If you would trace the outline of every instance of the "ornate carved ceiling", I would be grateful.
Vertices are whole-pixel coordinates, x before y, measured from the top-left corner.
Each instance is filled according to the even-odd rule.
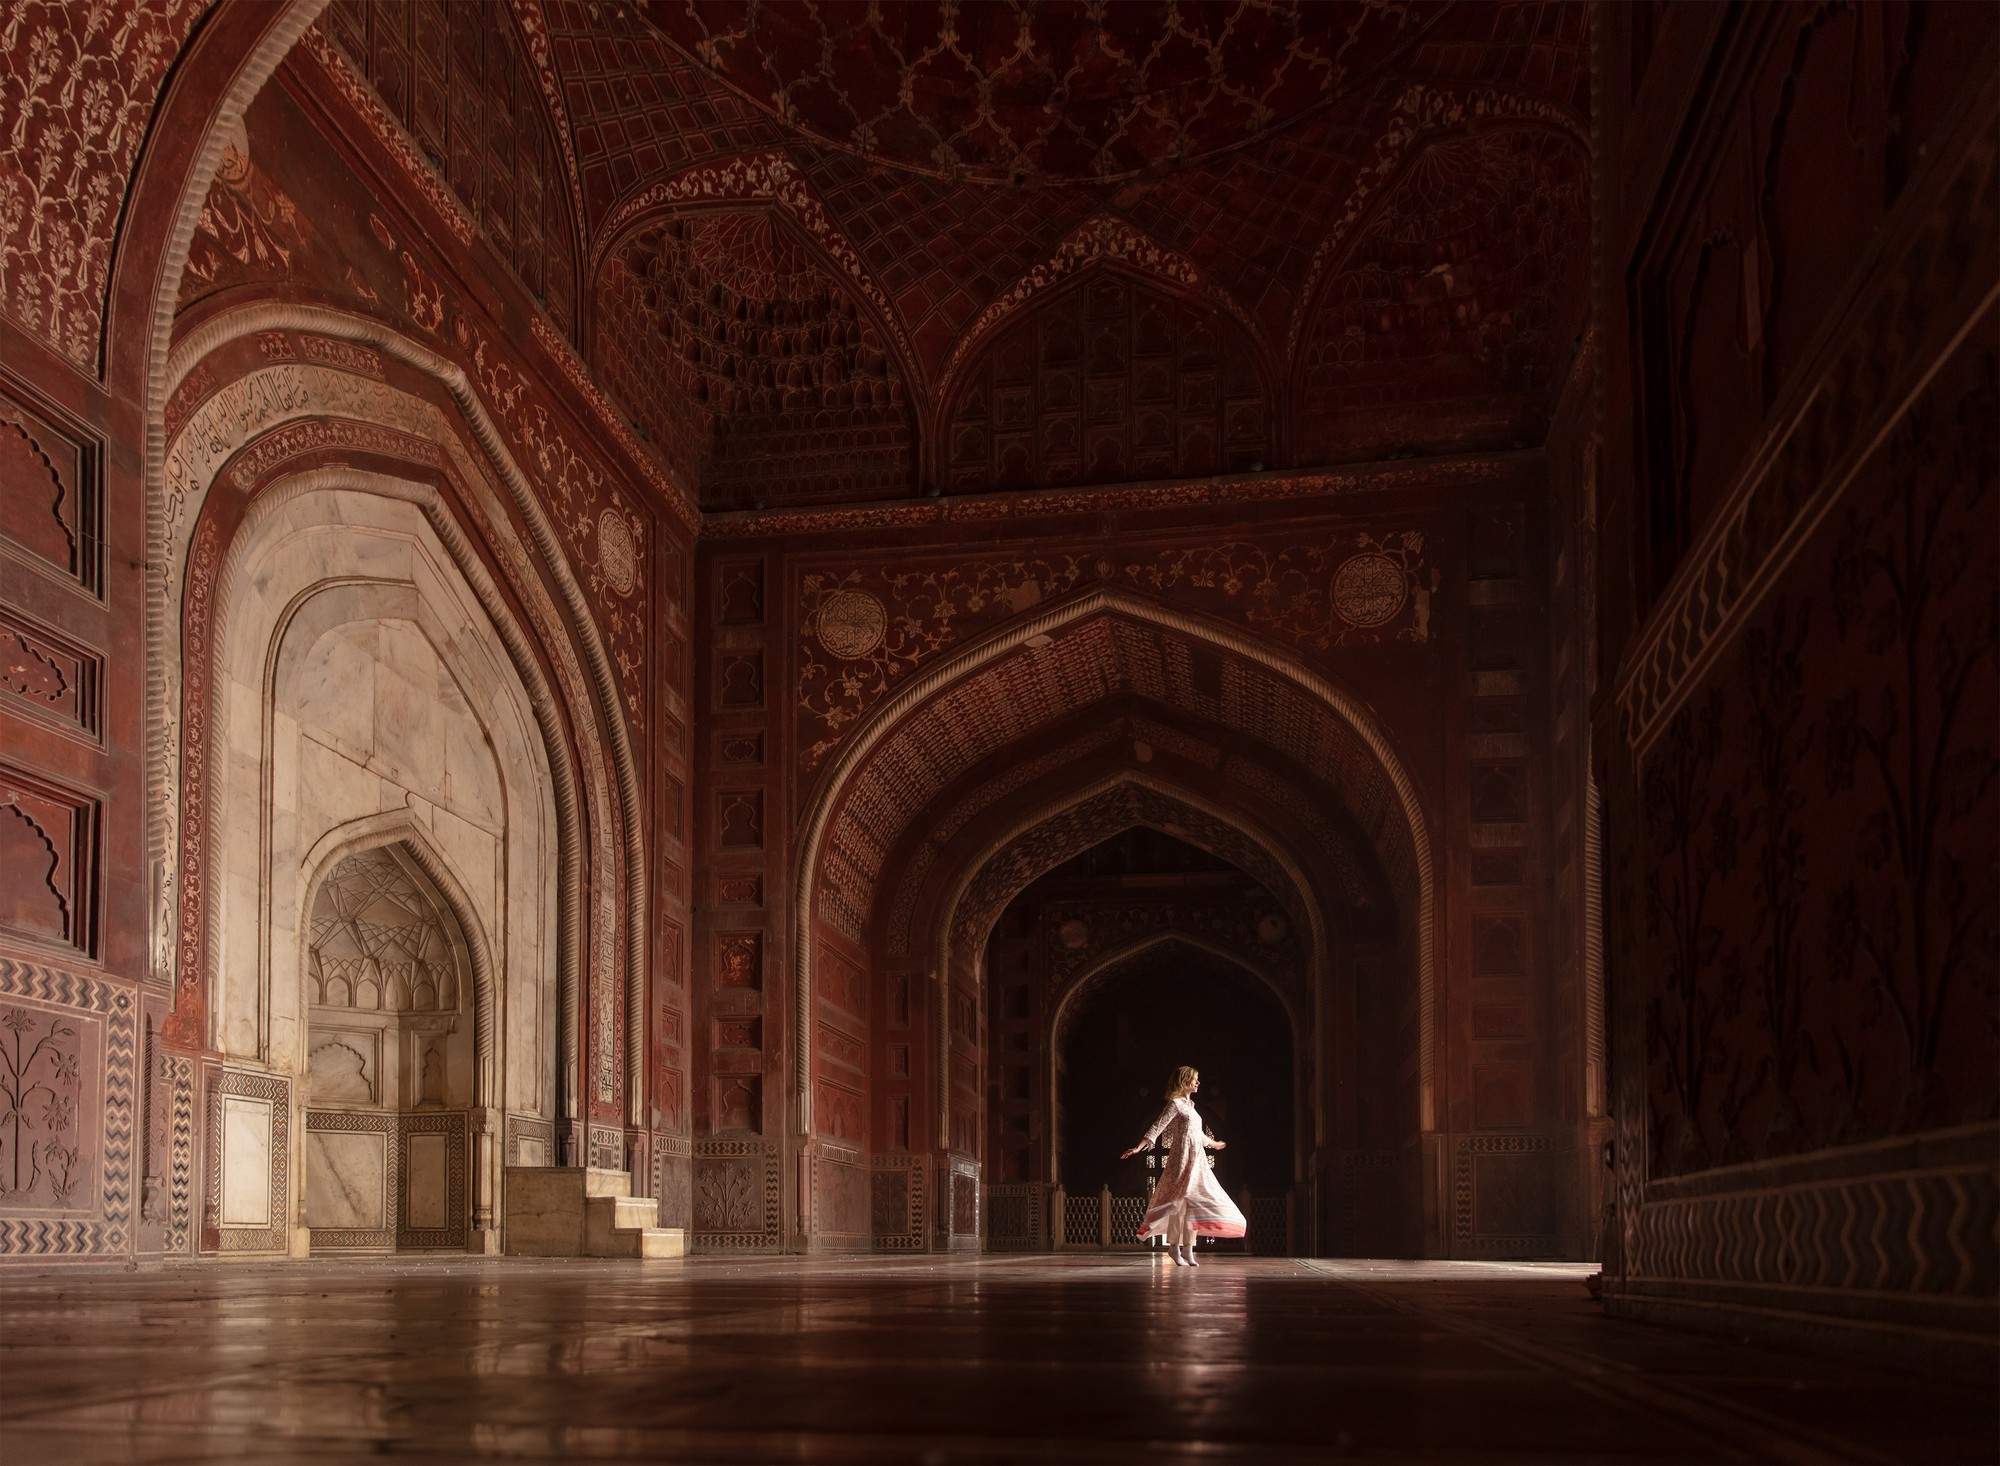
[[[575,197],[582,279],[577,342],[623,406],[711,509],[1163,478],[1217,469],[1316,465],[1411,452],[1489,450],[1539,442],[1584,315],[1588,7],[1563,0],[1176,4],[817,5],[664,0],[518,0],[481,35],[483,99],[450,103],[449,118],[481,116],[511,142],[506,165],[542,205],[494,218],[493,161],[458,157],[455,120],[424,125],[472,75],[449,5],[343,0],[324,24],[349,47],[401,36],[407,55],[364,66],[437,162],[508,256],[556,309],[555,200]],[[523,146],[538,108],[556,145]]]
[[[959,5],[818,5],[661,0],[645,10],[661,31],[733,87],[806,135],[877,163],[958,180],[1015,184],[1114,180],[1236,149],[1286,125],[1379,72],[1417,41],[1447,7],[1437,3],[1334,6],[1303,0],[1148,5],[1009,0]]]
[[[600,268],[597,366],[601,376],[677,469],[700,482],[708,506],[732,509],[766,497],[795,503],[900,497],[912,489],[916,427],[905,382],[867,308],[816,256],[814,249],[779,209],[681,213],[649,221],[626,235]]]

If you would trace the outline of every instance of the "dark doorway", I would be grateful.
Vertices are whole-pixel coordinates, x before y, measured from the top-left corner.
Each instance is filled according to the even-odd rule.
[[[1139,952],[1076,995],[1056,1037],[1059,1175],[1071,1193],[1108,1185],[1118,1193],[1144,1190],[1143,1160],[1118,1161],[1119,1153],[1138,1139],[1164,1105],[1164,1091],[1177,1065],[1190,1063],[1202,1073],[1196,1103],[1211,1134],[1229,1144],[1217,1157],[1217,1179],[1240,1198],[1246,1189],[1267,1194],[1288,1189],[1293,1179],[1295,1104],[1291,1030],[1283,1008],[1265,986],[1233,963],[1197,946],[1169,940]]]

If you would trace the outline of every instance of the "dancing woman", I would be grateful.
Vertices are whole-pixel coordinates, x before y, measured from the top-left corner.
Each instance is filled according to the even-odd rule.
[[[1225,1143],[1207,1136],[1191,1098],[1201,1085],[1197,1070],[1185,1065],[1177,1068],[1164,1109],[1140,1142],[1120,1155],[1125,1160],[1146,1150],[1164,1135],[1169,1148],[1149,1209],[1136,1235],[1142,1240],[1164,1233],[1176,1265],[1197,1266],[1193,1239],[1197,1235],[1238,1239],[1246,1234],[1246,1219],[1213,1177],[1212,1163],[1204,1151],[1225,1149]]]

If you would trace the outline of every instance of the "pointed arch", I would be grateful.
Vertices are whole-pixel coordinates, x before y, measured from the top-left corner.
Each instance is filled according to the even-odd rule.
[[[474,918],[486,937],[485,970],[494,980],[518,983],[515,1005],[530,994],[554,1069],[534,1067],[532,1109],[556,1120],[583,1107],[575,1078],[582,1038],[575,1010],[582,983],[587,811],[610,800],[600,776],[593,791],[580,792],[570,766],[556,694],[498,586],[434,486],[346,468],[320,468],[289,477],[253,499],[216,572],[211,686],[191,690],[189,717],[205,716],[218,732],[231,728],[234,687],[259,684],[266,708],[328,635],[357,624],[393,619],[417,625],[470,708],[496,756],[506,819],[498,838],[519,841],[497,868],[496,919]],[[437,842],[409,809],[343,820],[315,841],[294,872],[276,857],[273,771],[280,766],[271,718],[264,713],[254,739],[230,738],[229,750],[255,764],[236,779],[224,768],[189,770],[183,816],[208,832],[204,872],[188,880],[199,910],[183,909],[182,920],[199,919],[202,942],[182,949],[198,962],[209,1004],[207,1046],[241,1053],[246,1041],[227,1027],[245,999],[256,1002],[257,1056],[268,1061],[279,998],[276,933],[311,913],[310,896],[291,909],[287,897],[316,871],[313,851],[390,843],[393,831],[417,830],[419,851]],[[254,951],[231,952],[225,892],[245,890],[244,872],[255,870],[260,896]],[[434,847],[434,866],[418,864],[469,911],[479,910],[463,872]],[[331,558],[298,583],[281,572],[331,522],[342,534],[305,552]],[[553,840],[556,878],[538,877],[528,854]],[[492,987],[482,1013],[495,1057],[502,1049]],[[540,938],[552,913],[554,951],[546,959],[524,933]],[[494,930],[504,933],[509,961],[499,966],[491,943]],[[500,1093],[509,1076],[495,1069],[489,1093]],[[401,546],[409,553],[404,566],[384,552]],[[210,762],[225,753],[218,737]],[[610,954],[595,955],[607,974]]]
[[[602,932],[607,941],[622,940],[627,1031],[642,1031],[649,878],[637,760],[619,702],[618,683],[607,649],[545,506],[509,450],[467,375],[456,364],[378,321],[329,308],[264,302],[228,310],[191,331],[172,353],[163,382],[169,393],[218,348],[252,333],[286,328],[368,347],[437,381],[482,453],[467,455],[441,410],[382,383],[317,367],[280,366],[262,372],[322,372],[337,389],[326,400],[295,401],[278,391],[227,388],[206,400],[178,430],[172,453],[163,453],[148,481],[147,638],[148,825],[153,965],[176,989],[187,987],[180,863],[181,697],[184,675],[181,591],[194,567],[193,530],[212,483],[231,455],[264,430],[301,417],[341,415],[417,432],[435,442],[467,491],[492,503],[486,516],[505,564],[545,566],[557,600],[538,615],[538,636],[558,663],[575,662],[579,687],[566,701],[595,724],[580,743],[588,768],[608,749],[612,766],[600,819],[624,852],[620,909]],[[627,1115],[635,1119],[644,1105],[643,1054],[629,1043],[623,1056]],[[541,608],[549,595],[532,576],[522,587],[530,608]],[[516,540],[511,522],[516,514],[526,527],[527,543]],[[156,424],[164,438],[164,405]]]
[[[1412,932],[1419,986],[1420,1040],[1419,1125],[1424,1133],[1436,1129],[1435,1074],[1437,1007],[1436,937],[1439,913],[1430,834],[1416,785],[1366,705],[1300,660],[1229,627],[1114,588],[1098,586],[1019,619],[934,660],[878,704],[858,725],[828,764],[807,799],[795,867],[790,928],[795,1032],[808,1033],[813,1012],[813,924],[821,880],[821,864],[834,818],[872,758],[933,698],[1028,644],[1094,617],[1122,618],[1199,641],[1252,664],[1326,709],[1358,739],[1388,784],[1401,839],[1405,841],[1416,906]],[[796,1125],[801,1135],[811,1133],[811,1054],[801,1043],[791,1056]]]
[[[1292,1023],[1295,1045],[1303,1042],[1303,1026],[1294,998],[1261,969],[1238,953],[1193,933],[1174,930],[1153,933],[1099,955],[1067,980],[1055,1001],[1049,1020],[1051,1038],[1059,1037],[1068,1018],[1071,1004],[1084,995],[1095,980],[1154,948],[1177,945],[1200,951],[1244,973],[1272,995]]]
[[[1331,936],[1321,904],[1313,898],[1314,886],[1287,845],[1259,822],[1241,812],[1228,810],[1174,782],[1134,768],[1108,775],[1036,807],[959,863],[958,872],[938,906],[932,949],[943,954],[982,953],[995,921],[1022,890],[1086,848],[1132,828],[1149,828],[1195,845],[1268,884],[1269,872],[1249,869],[1218,841],[1184,827],[1176,829],[1156,812],[1134,807],[1113,811],[1110,822],[1093,822],[1089,843],[1042,852],[1010,872],[970,911],[965,901],[985,874],[996,869],[996,862],[1028,837],[1060,818],[1110,794],[1142,790],[1195,817],[1188,824],[1208,821],[1234,831],[1263,855],[1287,888],[1270,892],[1279,902],[1306,919],[1311,954],[1316,962],[1326,953]]]
[[[941,404],[951,397],[958,375],[1001,332],[1042,297],[1062,288],[1075,276],[1098,267],[1117,267],[1172,290],[1194,295],[1212,307],[1233,317],[1267,358],[1269,350],[1261,328],[1233,295],[1212,281],[1189,256],[1165,246],[1124,219],[1098,214],[1072,229],[1048,259],[1024,272],[1017,281],[979,311],[963,330],[939,374],[936,398]]]
[[[1055,256],[986,308],[955,349],[928,404],[926,483],[950,493],[1135,481],[1259,470],[1280,459],[1282,377],[1261,332],[1237,301],[1188,262],[1119,221],[1099,219],[1073,234]]]
[[[379,848],[400,846],[428,882],[457,925],[456,937],[463,942],[472,989],[474,1072],[474,1106],[497,1109],[503,1101],[498,1074],[495,975],[491,938],[459,875],[422,826],[404,809],[361,818],[326,832],[304,855],[300,885],[302,912],[310,914],[325,882],[348,857]],[[301,944],[310,942],[309,924],[301,919],[298,934]]]
[[[1325,910],[1295,853],[1260,821],[1240,811],[1229,810],[1170,780],[1129,768],[1095,780],[1043,802],[956,863],[957,873],[939,900],[928,950],[937,957],[936,980],[948,993],[958,964],[972,963],[975,987],[985,990],[984,953],[994,925],[1011,902],[1036,881],[1086,849],[1133,828],[1149,828],[1197,846],[1261,882],[1296,921],[1303,917],[1307,939],[1305,995],[1310,1013],[1301,1013],[1298,994],[1280,999],[1296,1038],[1314,1032],[1318,1005],[1310,1000],[1330,976],[1333,934]],[[1031,849],[1036,836],[1065,820],[1086,819],[1088,832],[1050,848]],[[951,1032],[941,996],[935,1035],[940,1075],[948,1070]],[[948,1130],[950,1095],[942,1083],[935,1097],[940,1135]],[[1217,831],[1236,835],[1256,853],[1248,860]],[[1147,808],[1134,794],[1166,802],[1168,809]],[[980,899],[968,908],[967,897],[977,891]]]
[[[1187,931],[1170,930],[1151,934],[1101,954],[1066,981],[1048,1015],[1045,1036],[1050,1056],[1047,1096],[1048,1176],[1057,1176],[1063,1108],[1059,1064],[1065,1028],[1073,1016],[1073,1006],[1118,969],[1149,952],[1166,947],[1182,947],[1199,952],[1240,973],[1276,1001],[1292,1037],[1293,1180],[1303,1174],[1303,1160],[1314,1139],[1310,1122],[1321,1107],[1311,1103],[1309,1073],[1314,1028],[1310,1016],[1300,1014],[1291,996],[1239,953]]]

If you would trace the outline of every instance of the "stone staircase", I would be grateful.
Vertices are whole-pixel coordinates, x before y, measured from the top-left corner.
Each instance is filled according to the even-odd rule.
[[[521,1256],[576,1256],[655,1259],[678,1258],[687,1254],[685,1229],[658,1227],[656,1199],[633,1196],[630,1172],[595,1168],[511,1167],[506,1168],[504,1252]]]

